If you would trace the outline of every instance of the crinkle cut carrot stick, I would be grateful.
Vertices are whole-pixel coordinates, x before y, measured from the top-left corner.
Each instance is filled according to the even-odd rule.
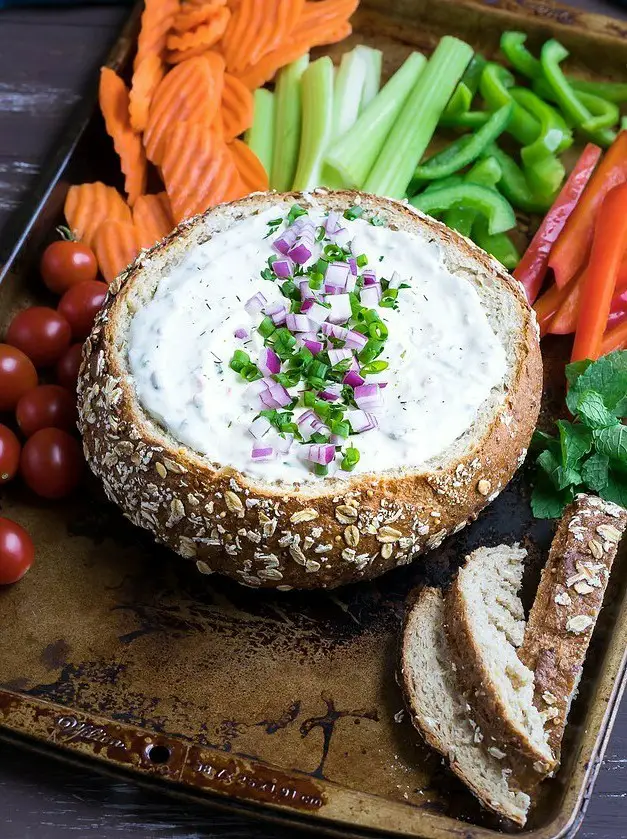
[[[265,191],[269,188],[268,174],[257,156],[247,144],[235,138],[229,145],[235,165],[248,192]]]
[[[132,84],[129,96],[129,112],[131,125],[136,132],[140,133],[145,130],[148,120],[149,108],[155,92],[165,73],[165,65],[160,55],[155,53],[145,57],[133,73]]]
[[[230,11],[226,8],[217,8],[213,17],[204,24],[194,29],[181,33],[173,33],[168,36],[166,44],[169,51],[182,51],[204,47],[208,49],[216,44],[223,35],[230,17]]]
[[[101,273],[107,283],[111,283],[136,257],[141,249],[137,230],[131,222],[127,223],[111,219],[107,219],[100,224],[94,235],[92,245]]]
[[[112,219],[127,223],[131,223],[131,212],[127,204],[117,190],[100,182],[95,182],[71,186],[67,194],[64,207],[64,213],[68,226],[79,241],[91,246],[94,233],[99,225],[106,219]]]
[[[299,19],[292,33],[297,38],[321,27],[333,28],[348,21],[358,6],[360,0],[313,0],[305,3]]]
[[[167,35],[177,14],[180,10],[178,0],[145,0],[145,4],[141,19],[141,23],[137,51],[134,62],[134,70],[149,55],[162,53],[165,48]]]
[[[210,21],[215,15],[217,10],[226,6],[226,0],[219,4],[210,2],[204,2],[196,4],[185,2],[177,14],[172,23],[172,29],[177,32],[181,33],[189,31],[201,25]]]
[[[251,91],[239,79],[227,73],[224,77],[224,87],[222,97],[222,115],[224,123],[224,135],[227,142],[241,134],[251,126],[254,118],[254,101]]]
[[[131,128],[129,106],[129,93],[122,79],[110,68],[104,66],[101,70],[99,90],[99,101],[108,134],[112,138],[115,150],[119,157],[122,171],[125,177],[125,187],[128,197],[128,202],[132,206],[137,197],[145,191],[147,163],[140,136]]]
[[[141,247],[146,248],[151,247],[170,233],[174,226],[167,193],[162,192],[157,194],[139,196],[133,207],[133,222],[137,230]]]

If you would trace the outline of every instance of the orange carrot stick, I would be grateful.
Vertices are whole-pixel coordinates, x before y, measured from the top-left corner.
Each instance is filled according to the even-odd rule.
[[[126,223],[111,219],[107,219],[100,224],[94,235],[92,245],[101,273],[107,283],[111,283],[136,257],[140,250],[140,245],[137,231],[132,223]]]
[[[131,211],[122,197],[115,189],[99,182],[71,186],[67,194],[64,207],[64,214],[70,229],[79,241],[91,246],[94,233],[99,225],[106,219],[113,219],[125,223],[131,223]]]
[[[149,248],[169,234],[174,226],[169,202],[166,192],[157,194],[139,196],[133,208],[133,222],[138,232],[141,248]]]
[[[222,99],[222,111],[225,139],[228,141],[240,135],[252,125],[254,114],[254,101],[251,91],[237,78],[225,72]]]
[[[168,36],[166,43],[168,50],[181,51],[203,47],[208,49],[216,44],[224,33],[231,14],[229,8],[216,8],[213,16],[204,24],[194,29],[181,33],[173,33]]]
[[[132,80],[132,85],[129,96],[129,108],[130,122],[133,129],[139,133],[143,132],[147,124],[150,105],[155,92],[165,73],[165,65],[160,55],[154,53],[145,57],[134,72]]]
[[[186,2],[173,20],[172,25],[172,29],[177,32],[182,33],[192,30],[201,25],[210,21],[215,15],[220,6],[214,3],[204,3],[196,5],[192,5],[188,2]],[[219,5],[226,6],[226,0]]]
[[[598,358],[610,311],[612,297],[614,293],[621,260],[627,244],[627,182],[611,189],[604,198],[599,210],[595,227],[589,262],[581,292],[580,309],[572,355],[572,361]]]
[[[111,68],[103,67],[100,72],[99,101],[108,134],[112,138],[115,150],[119,157],[122,171],[125,176],[125,187],[128,197],[128,202],[132,206],[137,197],[144,192],[146,181],[146,158],[139,134],[134,131],[130,124],[129,101],[129,93],[123,81]]]
[[[235,139],[228,145],[237,169],[245,187],[248,192],[265,191],[269,189],[268,175],[259,159],[253,151],[241,140]]]
[[[608,330],[604,333],[601,345],[600,355],[605,355],[616,350],[627,349],[627,320],[612,329]]]

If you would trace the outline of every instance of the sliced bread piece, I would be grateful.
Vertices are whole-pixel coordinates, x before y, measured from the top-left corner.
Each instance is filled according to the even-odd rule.
[[[558,526],[528,622],[523,643],[519,651],[520,660],[535,673],[535,703],[546,723],[549,744],[557,760],[571,703],[576,692],[589,644],[602,604],[612,564],[627,524],[627,510],[593,496],[580,495],[567,509]]]
[[[534,673],[518,658],[517,649],[522,644],[525,627],[523,607],[517,593],[521,582],[526,552],[517,546],[510,547],[502,545],[494,548],[479,548],[469,555],[453,584],[445,600],[446,629],[450,647],[471,706],[478,719],[490,734],[490,744],[507,754],[517,752],[535,765],[538,771],[547,772],[556,764],[544,727],[544,718],[534,704]]]
[[[440,590],[433,588],[423,588],[407,616],[402,639],[401,664],[402,682],[414,724],[428,744],[447,758],[451,769],[469,788],[484,806],[520,825],[524,825],[530,802],[529,796],[513,787],[509,770],[500,751],[486,745],[480,730],[470,717],[466,700],[459,689],[444,626],[444,601]]]

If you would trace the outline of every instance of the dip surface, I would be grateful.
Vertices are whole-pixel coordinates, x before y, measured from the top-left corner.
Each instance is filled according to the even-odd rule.
[[[154,298],[132,317],[127,355],[139,402],[148,413],[177,440],[216,463],[264,480],[297,483],[324,480],[313,472],[299,450],[307,448],[295,442],[289,452],[265,463],[251,460],[252,437],[248,429],[258,412],[251,399],[247,383],[228,366],[235,350],[244,349],[255,362],[264,343],[256,328],[264,315],[249,316],[243,306],[258,291],[270,301],[283,300],[277,283],[259,276],[274,252],[271,244],[283,228],[267,238],[269,221],[286,214],[282,207],[274,207],[239,222],[188,253],[179,265],[160,278]],[[381,357],[390,367],[377,378],[386,380],[384,408],[378,413],[379,427],[348,438],[360,451],[360,459],[352,473],[339,469],[340,453],[330,465],[329,475],[346,478],[359,473],[417,467],[444,450],[471,426],[481,405],[502,381],[506,371],[505,351],[490,326],[476,292],[470,283],[445,269],[437,243],[428,242],[421,237],[358,219],[342,221],[354,243],[353,254],[367,254],[369,267],[388,280],[395,270],[410,287],[399,289],[397,309],[377,308],[390,333]],[[308,215],[321,225],[326,213],[312,208]],[[250,339],[237,339],[234,334],[237,328],[247,328]],[[297,407],[294,412],[295,420],[306,409]]]

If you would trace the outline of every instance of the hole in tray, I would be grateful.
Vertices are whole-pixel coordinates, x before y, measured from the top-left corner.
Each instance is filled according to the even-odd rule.
[[[146,753],[150,761],[155,764],[166,764],[170,758],[172,753],[169,747],[162,745],[152,745],[147,748]]]

